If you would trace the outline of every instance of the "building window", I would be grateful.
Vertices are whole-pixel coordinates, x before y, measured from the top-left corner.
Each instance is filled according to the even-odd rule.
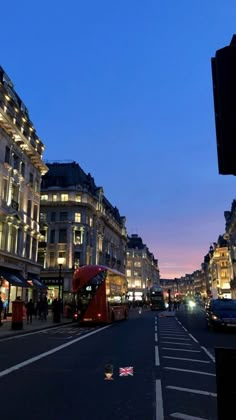
[[[75,199],[76,202],[81,202],[82,201],[81,196],[80,194],[76,194]]]
[[[141,288],[141,281],[139,280],[135,280],[135,287],[140,288]]]
[[[7,145],[5,151],[5,162],[9,164],[10,164],[10,149]]]
[[[40,212],[40,221],[43,222],[47,222],[47,213],[45,212]]]
[[[135,267],[141,267],[141,262],[139,261],[135,261],[134,264]]]
[[[55,231],[53,228],[50,232],[50,243],[55,243]]]
[[[126,272],[127,277],[131,277],[131,270],[127,269]]]
[[[92,227],[93,227],[93,219],[91,216],[89,219],[89,226]]]
[[[56,220],[56,212],[51,212],[51,222],[55,222]]]
[[[7,189],[8,183],[6,178],[3,178],[2,189],[2,200],[5,202],[7,202]]]
[[[61,194],[61,201],[66,202],[64,201],[68,201],[68,194]]]
[[[50,252],[49,255],[49,267],[54,267],[55,265],[55,254],[54,252]]]
[[[68,212],[60,212],[60,221],[63,222],[68,220]]]
[[[53,194],[52,197],[52,201],[55,202],[57,201],[57,194]]]
[[[18,156],[14,153],[13,154],[13,169],[17,169],[15,170],[19,171],[20,164],[20,160]]]
[[[138,271],[134,271],[134,277],[140,277],[140,273]]]
[[[41,192],[40,191],[40,181],[41,180],[37,179],[35,181],[34,187],[34,191],[37,193]]]
[[[23,162],[21,162],[21,174],[24,178],[25,176],[25,163]]]
[[[48,195],[47,194],[43,194],[42,196],[41,194],[41,201],[48,201]]]
[[[74,235],[74,243],[75,245],[79,245],[82,244],[82,232],[79,230],[75,230]]]
[[[75,213],[75,222],[80,223],[81,223],[81,213]]]
[[[31,217],[31,210],[32,206],[31,208],[32,204],[31,200],[28,200],[27,207],[27,213],[28,217],[32,218]]]
[[[37,242],[36,238],[32,238],[32,260],[35,261],[37,260]]]
[[[34,208],[34,212],[33,219],[36,221],[38,221],[38,207],[35,203]]]
[[[26,238],[26,244],[25,253],[25,257],[29,259],[30,257],[31,243],[31,239],[30,235],[27,235]]]
[[[33,175],[31,172],[29,175],[29,181],[30,187],[33,187],[34,182]]]
[[[67,241],[67,230],[65,229],[60,229],[59,232],[59,243],[66,243]]]

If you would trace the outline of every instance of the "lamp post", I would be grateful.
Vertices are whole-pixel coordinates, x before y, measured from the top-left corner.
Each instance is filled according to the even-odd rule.
[[[65,258],[63,257],[58,257],[57,260],[59,267],[59,294],[58,299],[60,303],[61,295],[61,285],[62,287],[62,302],[63,300],[63,285],[61,271],[62,273],[62,266],[65,260]],[[60,313],[62,309],[62,308],[61,306],[60,310],[61,308]]]

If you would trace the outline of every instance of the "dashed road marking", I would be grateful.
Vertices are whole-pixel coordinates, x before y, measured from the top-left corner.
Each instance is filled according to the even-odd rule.
[[[203,375],[209,376],[213,376],[215,377],[216,375],[211,373],[200,371],[191,370],[179,368],[169,367],[164,367],[162,368],[168,370],[179,371],[189,373],[193,373]]]
[[[192,362],[204,363],[209,364],[210,362],[211,361],[207,361],[196,359],[184,358],[180,357],[164,356],[161,357],[168,359],[181,360]]]
[[[215,393],[199,390],[188,388],[184,388],[182,387],[172,386],[169,385],[165,387],[168,389],[170,389],[178,391],[191,393],[203,395],[208,396],[217,397],[217,394]]]
[[[160,365],[159,350],[157,344],[155,347],[155,364],[156,366],[160,366]]]
[[[159,379],[157,380],[156,381],[156,420],[164,420],[163,402],[162,393],[161,380]]]
[[[181,413],[174,413],[170,414],[170,416],[171,417],[184,420],[208,420],[206,419],[201,417],[197,417],[189,415],[188,415]]]
[[[215,363],[215,358],[205,347],[201,346],[202,350],[209,356],[211,360]]]

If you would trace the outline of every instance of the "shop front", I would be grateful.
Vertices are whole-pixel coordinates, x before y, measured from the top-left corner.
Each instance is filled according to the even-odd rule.
[[[33,288],[24,278],[18,271],[0,267],[0,295],[2,299],[4,308],[4,314],[12,314],[12,303],[17,297],[25,301],[28,295],[28,291]]]
[[[47,287],[40,279],[40,277],[33,273],[28,273],[27,277],[27,281],[30,286],[31,286],[31,289],[29,289],[27,298],[28,302],[31,298],[34,303],[35,303],[44,296],[47,295]]]

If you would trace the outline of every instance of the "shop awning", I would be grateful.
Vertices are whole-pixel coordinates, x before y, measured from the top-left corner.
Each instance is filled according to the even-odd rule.
[[[44,284],[42,282],[39,277],[35,274],[31,273],[28,273],[27,277],[27,281],[31,283],[29,284],[32,284],[32,286],[39,288],[47,289],[47,286]]]
[[[19,272],[12,270],[3,268],[3,270],[0,266],[0,276],[7,280],[11,285],[21,287],[31,287],[21,274]]]

